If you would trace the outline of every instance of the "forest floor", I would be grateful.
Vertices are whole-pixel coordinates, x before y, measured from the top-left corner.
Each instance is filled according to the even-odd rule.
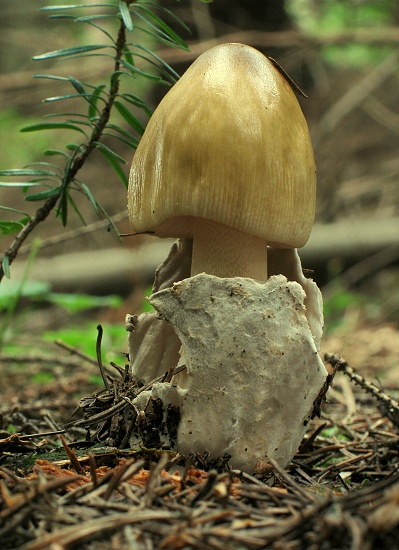
[[[324,339],[323,352],[341,356],[347,363],[341,362],[318,419],[313,421],[293,461],[284,469],[272,462],[259,464],[253,475],[230,470],[226,461],[209,464],[204,457],[183,458],[175,453],[144,449],[124,450],[88,444],[86,430],[74,427],[59,435],[82,399],[89,399],[99,387],[93,362],[64,349],[56,348],[45,365],[43,358],[31,356],[23,368],[15,365],[11,357],[0,356],[1,390],[0,445],[0,539],[4,550],[19,548],[26,550],[53,549],[181,549],[253,549],[260,548],[293,549],[347,549],[397,548],[399,533],[399,329],[393,323],[374,327],[366,326],[337,331]],[[51,380],[35,384],[27,373],[46,371],[50,366],[56,374]]]

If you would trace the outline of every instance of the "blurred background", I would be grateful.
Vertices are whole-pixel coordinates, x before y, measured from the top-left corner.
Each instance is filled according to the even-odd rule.
[[[180,74],[204,51],[217,43],[232,42],[247,43],[277,60],[309,98],[299,98],[310,128],[318,170],[318,192],[316,222],[310,241],[301,252],[304,267],[323,289],[326,306],[327,333],[340,328],[397,324],[399,317],[399,27],[399,3],[395,0],[216,0],[209,2],[194,0],[159,0],[159,4],[169,9],[191,29],[191,34],[181,29],[171,17],[165,19],[190,46],[190,53],[153,43],[148,45]],[[62,132],[18,133],[20,127],[38,122],[48,113],[68,111],[69,105],[43,102],[44,98],[65,93],[64,82],[31,78],[36,73],[71,75],[94,84],[102,82],[113,68],[104,58],[87,58],[87,62],[61,61],[33,61],[32,56],[77,44],[88,44],[101,39],[95,28],[63,20],[49,20],[47,13],[38,11],[44,0],[24,2],[1,0],[2,16],[0,20],[0,169],[17,168],[43,159],[42,151],[47,148],[64,148],[71,136]],[[16,280],[22,278],[34,237],[41,239],[40,249],[30,267],[29,280],[47,284],[36,292],[49,300],[50,292],[122,297],[115,309],[95,309],[96,320],[101,315],[110,322],[123,322],[124,313],[141,311],[143,296],[152,279],[155,266],[164,258],[169,244],[150,237],[125,238],[122,244],[105,224],[99,225],[91,204],[82,207],[87,225],[84,232],[79,217],[71,215],[66,229],[54,216],[41,225],[23,248],[11,271]],[[126,211],[126,190],[99,154],[93,154],[80,175],[116,222],[121,233],[129,233]],[[138,80],[128,85],[154,109],[168,88]],[[0,203],[33,213],[38,204],[25,202],[19,190],[0,188]],[[66,321],[65,310],[52,303],[51,325]],[[133,151],[120,145],[117,151],[127,162],[124,169],[128,173]],[[0,236],[2,253],[11,241],[11,236]],[[25,285],[25,295],[35,295],[34,286]],[[147,122],[145,115],[141,114],[143,125]]]

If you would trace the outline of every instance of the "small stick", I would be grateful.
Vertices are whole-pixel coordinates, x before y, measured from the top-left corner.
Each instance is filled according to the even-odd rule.
[[[122,478],[126,472],[134,462],[132,459],[127,461],[121,466],[119,470],[115,471],[114,472],[107,485],[106,490],[102,498],[106,501],[109,499],[112,493],[118,486]]]
[[[342,371],[351,381],[360,386],[368,393],[372,395],[381,403],[382,403],[386,410],[386,414],[393,424],[399,427],[399,402],[385,393],[373,383],[368,381],[354,370],[347,362],[335,355],[325,354],[325,360],[336,369]]]
[[[194,507],[199,501],[204,499],[210,495],[217,481],[218,475],[216,470],[211,470],[208,472],[208,476],[204,486],[193,499],[190,504],[190,507]]]
[[[73,354],[84,359],[90,363],[94,365],[97,365],[96,361],[93,358],[77,349],[72,346],[71,346],[59,339],[56,339],[54,342],[57,346],[72,353]]]
[[[71,427],[78,427],[83,426],[86,428],[99,422],[105,420],[109,418],[115,414],[121,411],[129,405],[132,406],[132,402],[128,396],[122,396],[120,401],[108,409],[99,413],[95,414],[90,417],[71,422],[65,425],[65,429],[69,429]],[[154,384],[163,380],[164,376],[164,375],[158,377],[139,389],[136,393],[135,391],[133,395],[134,398],[143,392],[151,389]],[[187,368],[184,365],[175,369],[174,374],[181,372]]]
[[[97,326],[98,334],[96,344],[96,352],[97,360],[101,375],[105,386],[108,392],[110,388],[108,380],[105,373],[102,361],[101,352],[101,344],[103,332],[103,328],[100,324]]]
[[[71,464],[73,468],[78,474],[82,475],[86,474],[80,463],[73,449],[70,448],[62,435],[60,435],[60,438],[65,451]]]
[[[38,433],[34,434],[21,434],[20,437],[21,441],[38,437],[42,437],[41,438],[54,435],[64,434],[66,430],[62,429],[57,431]]]
[[[274,469],[284,481],[296,491],[297,495],[302,497],[308,502],[314,503],[315,499],[300,486],[274,459],[268,459],[272,465]]]
[[[89,464],[91,477],[94,489],[95,488],[97,488],[98,484],[98,479],[96,469],[96,462],[95,457],[93,453],[89,453],[88,457],[89,459]]]
[[[161,484],[161,472],[166,466],[168,462],[168,457],[167,453],[163,453],[158,461],[150,473],[146,486],[144,503],[146,507],[150,507],[152,504],[156,496],[156,490],[157,486]]]
[[[309,98],[294,81],[288,74],[275,59],[269,56],[267,56],[268,58],[272,63],[285,78],[287,80],[294,92],[301,96],[305,98]]]

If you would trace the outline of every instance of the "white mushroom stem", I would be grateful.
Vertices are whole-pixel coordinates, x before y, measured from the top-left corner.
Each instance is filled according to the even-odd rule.
[[[196,218],[194,228],[191,276],[204,272],[221,278],[236,277],[248,277],[260,281],[267,281],[267,242],[262,239],[237,230],[224,224],[201,218]]]

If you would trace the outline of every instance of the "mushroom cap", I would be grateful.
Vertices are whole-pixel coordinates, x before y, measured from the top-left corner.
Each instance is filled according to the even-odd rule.
[[[250,46],[236,43],[214,46],[198,58],[164,97],[150,119],[133,159],[129,181],[128,202],[130,222],[135,232],[150,231],[161,237],[192,237],[195,217],[209,219],[261,238],[278,247],[287,248],[303,246],[308,240],[314,219],[316,192],[316,171],[312,146],[306,121],[289,82],[267,57]]]

